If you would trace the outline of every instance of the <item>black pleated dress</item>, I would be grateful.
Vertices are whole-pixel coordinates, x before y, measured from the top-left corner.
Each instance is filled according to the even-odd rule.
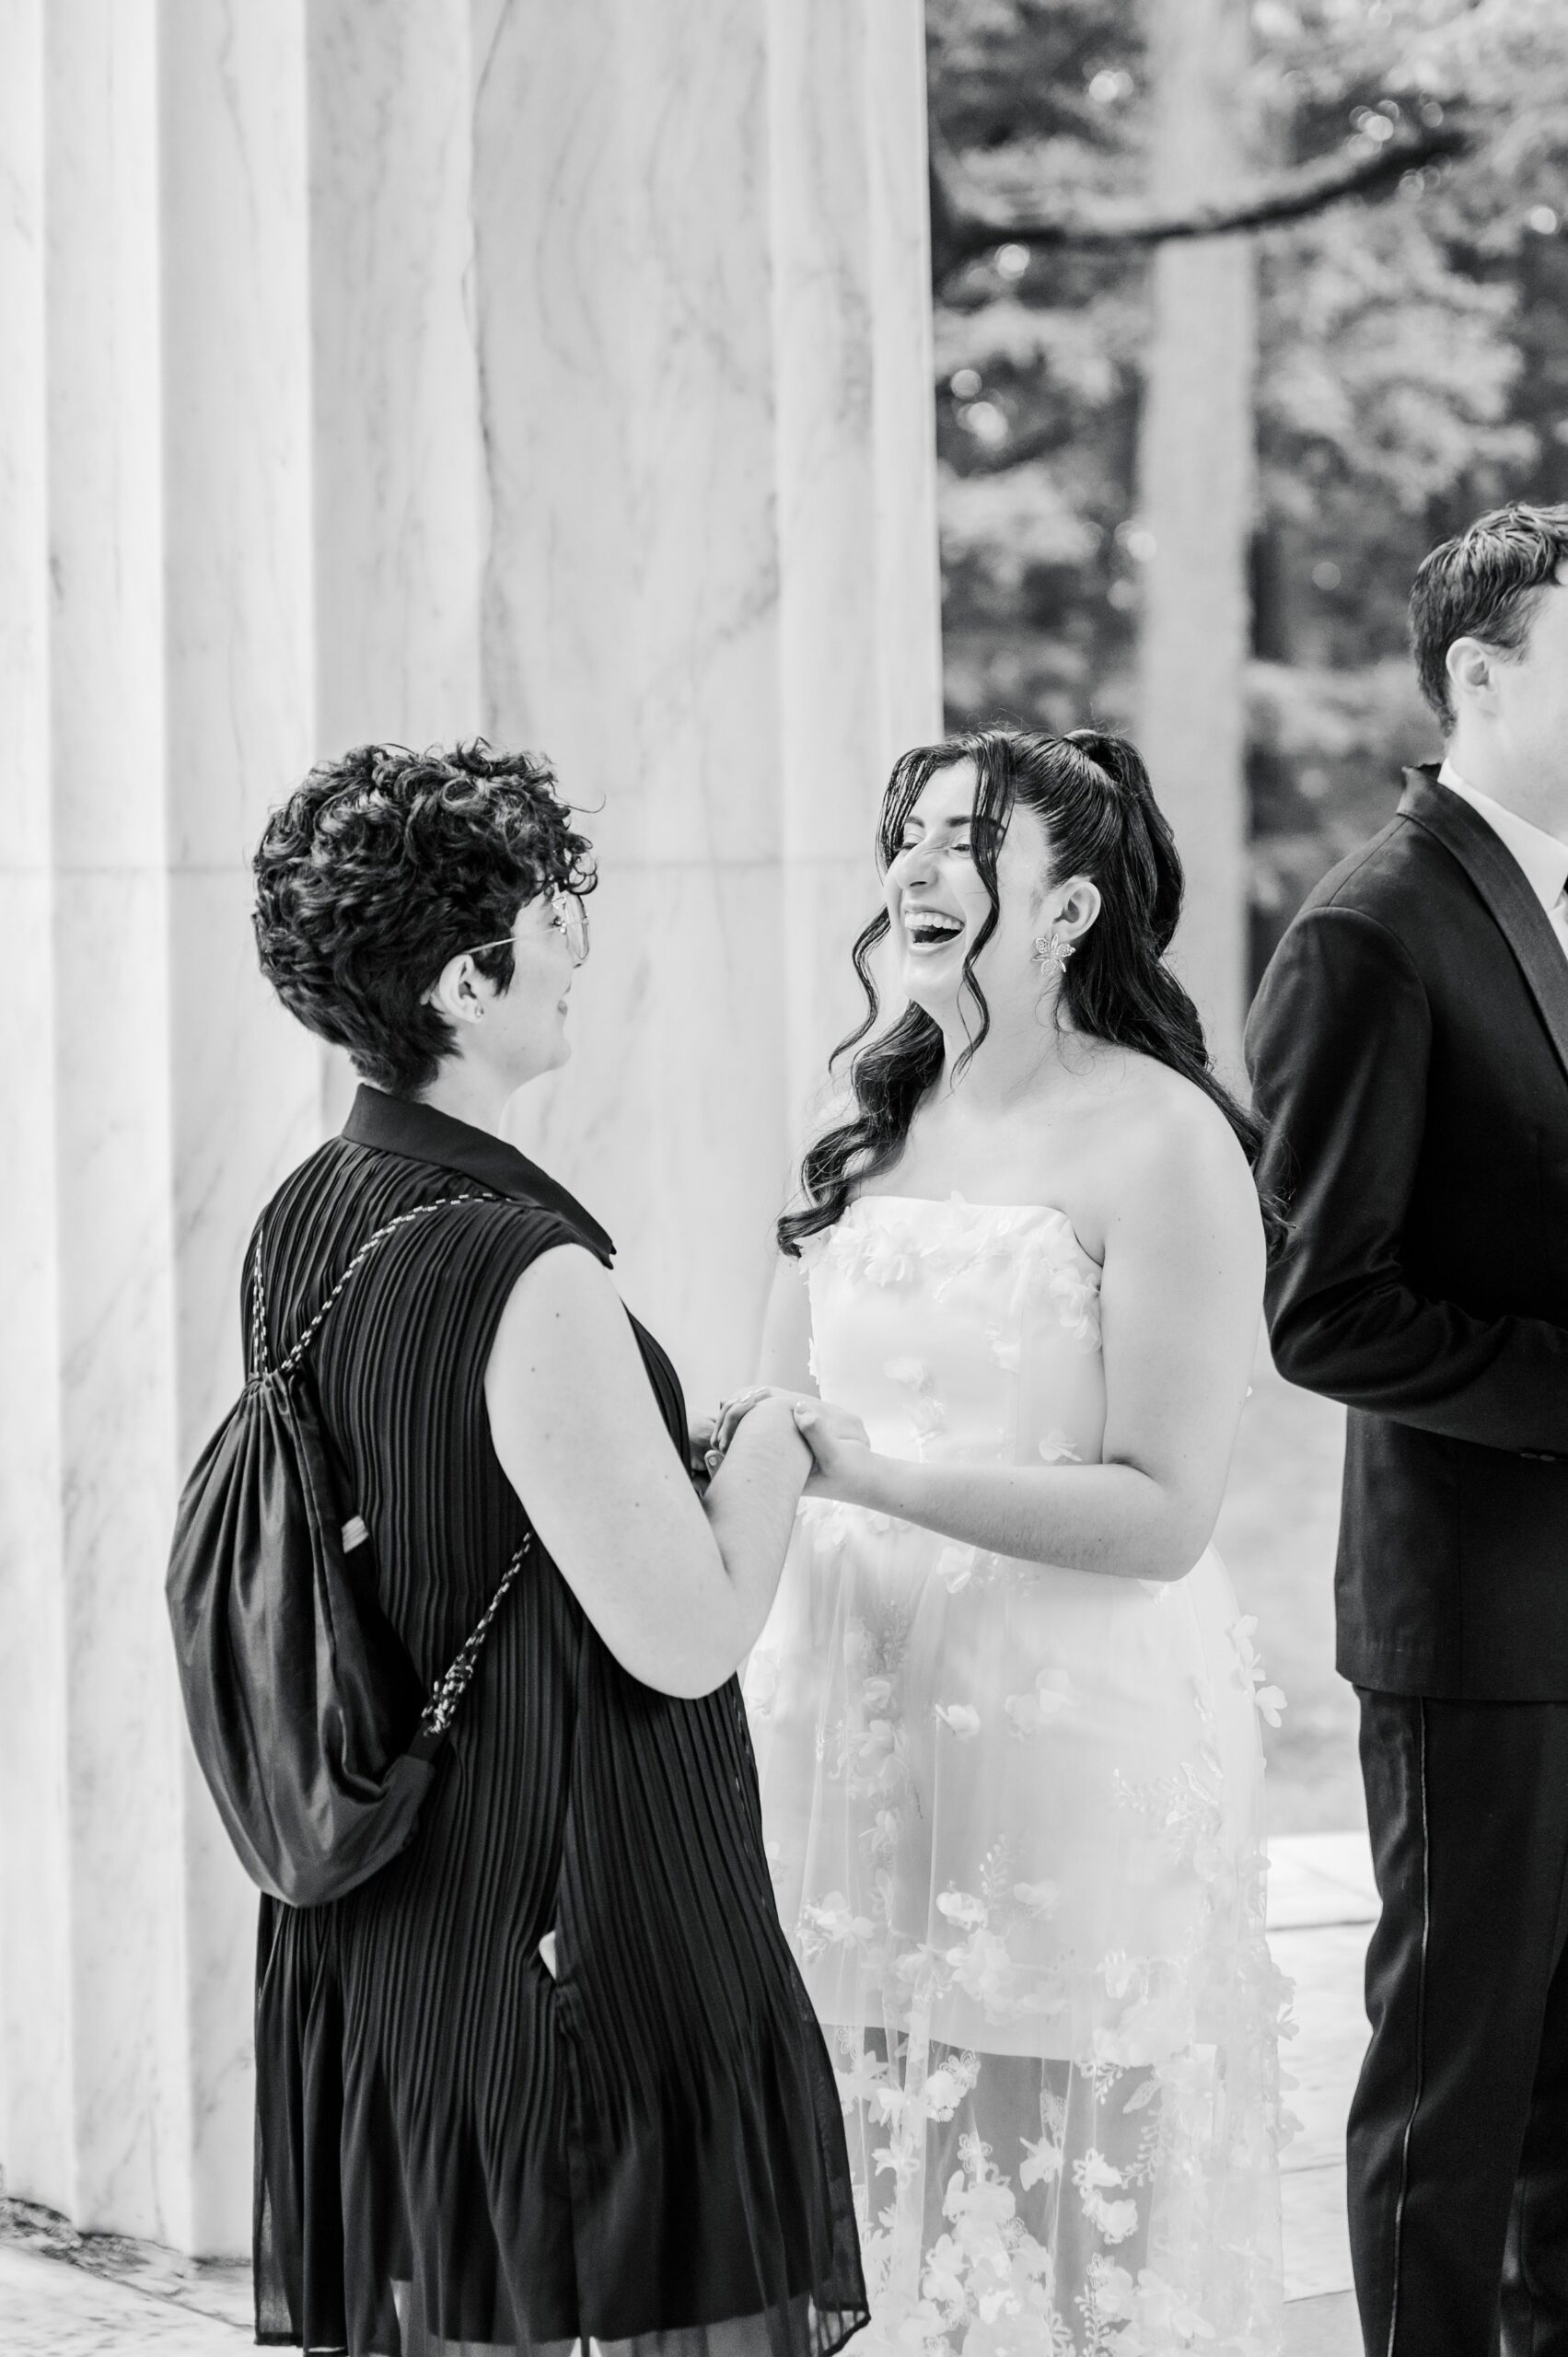
[[[348,1898],[313,1910],[261,1902],[256,2018],[258,2102],[255,2250],[259,2341],[365,2357],[563,2357],[575,2342],[702,2357],[828,2357],[867,2316],[832,2066],[775,1918],[746,1720],[734,1681],[697,1702],[662,1697],[619,1667],[537,1542],[495,1621],[409,1851]],[[286,1349],[365,1238],[396,1213],[453,1194],[477,1198],[400,1229],[349,1286],[312,1350],[326,1429],[341,1458],[345,1504],[370,1527],[381,1604],[427,1690],[460,1648],[528,1526],[491,1446],[482,1378],[500,1316],[517,1277],[541,1250],[572,1240],[610,1260],[610,1239],[562,1189],[500,1141],[424,1107],[362,1088],[345,1130],[290,1178],[263,1215],[263,1262],[273,1353]],[[635,1329],[662,1414],[684,1459],[685,1413],[679,1381],[656,1341]]]

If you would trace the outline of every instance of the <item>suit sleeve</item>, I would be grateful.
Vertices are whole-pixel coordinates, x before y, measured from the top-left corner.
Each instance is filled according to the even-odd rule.
[[[1259,1176],[1286,1202],[1292,1234],[1268,1276],[1267,1310],[1275,1364],[1289,1381],[1352,1406],[1440,1435],[1507,1451],[1568,1452],[1568,1329],[1522,1316],[1481,1317],[1416,1289],[1400,1259],[1403,1232],[1423,1138],[1432,1024],[1424,987],[1407,952],[1390,930],[1360,911],[1330,905],[1305,911],[1292,925],[1269,968],[1248,1025],[1247,1051],[1256,1104],[1271,1132]]]

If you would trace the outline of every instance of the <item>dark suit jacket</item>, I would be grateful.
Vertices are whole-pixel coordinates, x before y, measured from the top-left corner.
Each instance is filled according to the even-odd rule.
[[[1411,771],[1394,821],[1320,882],[1291,925],[1263,979],[1247,1029],[1256,1104],[1272,1131],[1263,1174],[1290,1202],[1295,1232],[1268,1284],[1274,1359],[1287,1379],[1345,1402],[1350,1413],[1336,1585],[1339,1670],[1358,1684],[1395,1692],[1476,1700],[1568,1700],[1568,957],[1519,867],[1486,822],[1427,772]]]

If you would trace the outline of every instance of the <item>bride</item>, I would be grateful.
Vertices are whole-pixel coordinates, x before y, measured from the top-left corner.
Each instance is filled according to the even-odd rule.
[[[933,2357],[1262,2355],[1280,2342],[1278,2030],[1288,1991],[1266,1951],[1259,1712],[1277,1709],[1224,1569],[1210,1546],[1257,1336],[1268,1224],[1249,1174],[1260,1132],[1210,1071],[1197,1013],[1163,959],[1181,903],[1180,863],[1136,751],[1116,737],[981,731],[902,756],[879,822],[886,902],[854,953],[870,1003],[843,1114],[805,1154],[799,1197],[784,1217],[761,1370],[765,1387],[829,1398],[859,1414],[869,1446],[833,1436],[803,1396],[795,1411],[817,1459],[780,1590],[746,1678],[768,1843],[783,1918],[832,2046],[847,2116],[877,2345]],[[887,936],[908,1007],[878,1036],[870,951]],[[720,1453],[759,1388],[724,1411]]]

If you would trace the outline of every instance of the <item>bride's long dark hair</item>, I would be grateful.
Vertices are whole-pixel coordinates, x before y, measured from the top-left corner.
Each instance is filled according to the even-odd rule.
[[[1137,749],[1125,738],[1086,728],[1061,736],[985,727],[903,753],[891,772],[878,824],[878,861],[884,874],[899,850],[908,816],[935,773],[968,760],[977,776],[971,838],[973,863],[986,888],[991,906],[966,955],[959,994],[977,1017],[952,1076],[957,1080],[988,1034],[991,1016],[973,969],[1000,918],[996,860],[1014,807],[1021,804],[1040,817],[1051,844],[1053,882],[1079,874],[1098,884],[1102,907],[1063,976],[1058,1014],[1078,1033],[1138,1051],[1184,1075],[1224,1113],[1255,1172],[1265,1134],[1260,1120],[1230,1094],[1212,1068],[1199,1014],[1165,958],[1181,909],[1184,878],[1174,840]],[[890,925],[885,908],[863,930],[851,954],[867,1001],[865,1019],[833,1051],[830,1070],[858,1046],[850,1072],[855,1110],[818,1137],[802,1157],[798,1202],[776,1225],[780,1251],[796,1257],[804,1239],[838,1223],[858,1186],[897,1163],[915,1111],[943,1070],[944,1037],[933,1016],[912,1002],[885,1033],[864,1045],[881,1010],[869,959]],[[1268,1195],[1260,1198],[1271,1254],[1285,1233],[1283,1212]]]

